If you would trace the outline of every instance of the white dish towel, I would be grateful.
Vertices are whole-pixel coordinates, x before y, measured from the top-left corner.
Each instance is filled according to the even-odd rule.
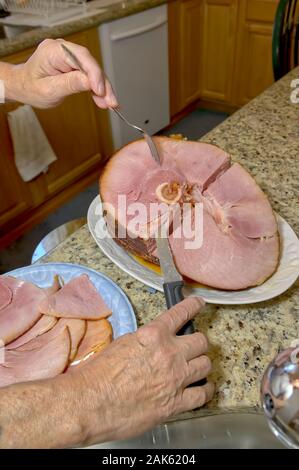
[[[14,149],[15,163],[18,170],[23,180],[26,182],[30,181],[41,173],[45,173],[51,163],[58,160],[48,140],[36,115],[30,105],[24,105],[11,112],[8,113],[8,121]]]

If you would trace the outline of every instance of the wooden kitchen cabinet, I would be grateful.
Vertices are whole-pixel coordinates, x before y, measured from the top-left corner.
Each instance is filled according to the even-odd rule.
[[[235,101],[238,106],[242,106],[262,92],[274,82],[272,63],[272,32],[276,9],[278,4],[278,0],[240,0],[239,10],[237,51],[235,77],[236,90]]]
[[[170,2],[168,6],[169,16],[169,32],[170,98],[171,116],[173,117],[193,102],[199,99],[209,102],[221,103],[229,106],[233,105],[234,73],[234,64],[235,60],[238,17],[238,0],[176,0]]]
[[[207,107],[224,110],[230,112],[245,104],[273,83],[272,62],[272,29],[278,0],[173,0],[169,5],[170,92],[171,114],[172,119],[191,103],[195,103],[199,100]]]
[[[49,141],[57,157],[57,161],[50,165],[47,173],[39,176],[29,183],[25,183],[21,180],[14,164],[12,144],[6,117],[7,112],[19,105],[8,104],[0,106],[0,126],[1,146],[0,150],[1,168],[0,184],[1,188],[0,215],[0,247],[5,245],[18,236],[35,223],[41,220],[49,213],[87,186],[98,177],[100,165],[112,153],[111,135],[107,112],[98,109],[94,104],[90,93],[82,93],[67,98],[62,104],[57,107],[45,110],[35,109],[36,114]],[[86,46],[97,59],[101,61],[97,30],[93,29],[67,36],[67,40]],[[17,64],[26,61],[35,49],[30,49],[5,58],[4,61]]]
[[[200,80],[201,98],[213,101],[219,101],[223,103],[232,104],[233,100],[234,72],[234,64],[236,47],[238,4],[238,0],[204,0],[200,2],[202,10],[201,21],[199,28],[201,32],[201,37],[199,53],[200,55]]]
[[[201,2],[197,0],[173,0],[168,5],[169,41],[169,58],[170,80],[170,111],[172,116],[178,113],[187,106],[198,99],[200,95],[200,57],[199,53],[200,41],[201,7]]]

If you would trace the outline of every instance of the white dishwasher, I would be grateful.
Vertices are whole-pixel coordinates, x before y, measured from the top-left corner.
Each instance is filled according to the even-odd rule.
[[[104,69],[112,84],[117,95],[123,114],[133,123],[143,128],[152,135],[170,123],[169,102],[168,44],[167,5],[163,5],[127,17],[103,24],[99,28],[99,33]],[[109,111],[111,124],[114,147],[116,149],[137,138],[141,137],[140,133],[129,127],[124,123],[113,113]]]

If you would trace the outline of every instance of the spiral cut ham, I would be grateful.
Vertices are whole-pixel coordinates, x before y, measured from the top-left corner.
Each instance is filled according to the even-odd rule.
[[[86,274],[73,279],[62,287],[56,275],[52,286],[42,289],[30,283],[8,276],[0,276],[0,387],[11,385],[15,383],[50,378],[69,370],[70,364],[84,364],[86,359],[91,360],[104,348],[112,342],[112,326],[106,318],[112,313]]]
[[[182,275],[199,283],[216,288],[228,290],[238,290],[261,284],[275,272],[279,259],[279,242],[277,222],[267,197],[247,171],[237,163],[232,164],[229,155],[218,147],[206,143],[181,141],[164,137],[154,137],[162,163],[160,167],[154,160],[144,139],[129,144],[120,150],[110,159],[100,178],[100,194],[105,207],[105,215],[108,228],[118,243],[126,249],[154,263],[159,264],[154,236],[155,229],[166,212],[170,213],[176,202],[180,209],[180,223],[182,228],[189,217],[194,238],[198,230],[195,224],[196,207],[199,202],[202,206],[202,241],[200,246],[188,246],[188,238],[183,229],[178,237],[170,225],[169,240],[176,266]],[[139,218],[138,231],[132,225],[136,212],[136,203],[142,203],[146,209],[145,216]],[[164,205],[155,219],[150,209],[154,202]],[[183,212],[183,207],[188,202],[189,212]]]

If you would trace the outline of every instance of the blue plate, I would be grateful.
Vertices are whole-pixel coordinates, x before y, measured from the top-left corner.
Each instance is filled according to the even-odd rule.
[[[48,263],[44,264],[37,264],[16,269],[5,274],[16,277],[35,284],[42,288],[52,286],[54,275],[59,274],[67,284],[73,278],[85,273],[87,274],[107,305],[112,311],[112,315],[108,318],[112,325],[114,335],[114,339],[127,333],[136,331],[137,325],[135,315],[132,307],[125,294],[114,282],[104,275],[92,269],[80,265],[64,263]]]

